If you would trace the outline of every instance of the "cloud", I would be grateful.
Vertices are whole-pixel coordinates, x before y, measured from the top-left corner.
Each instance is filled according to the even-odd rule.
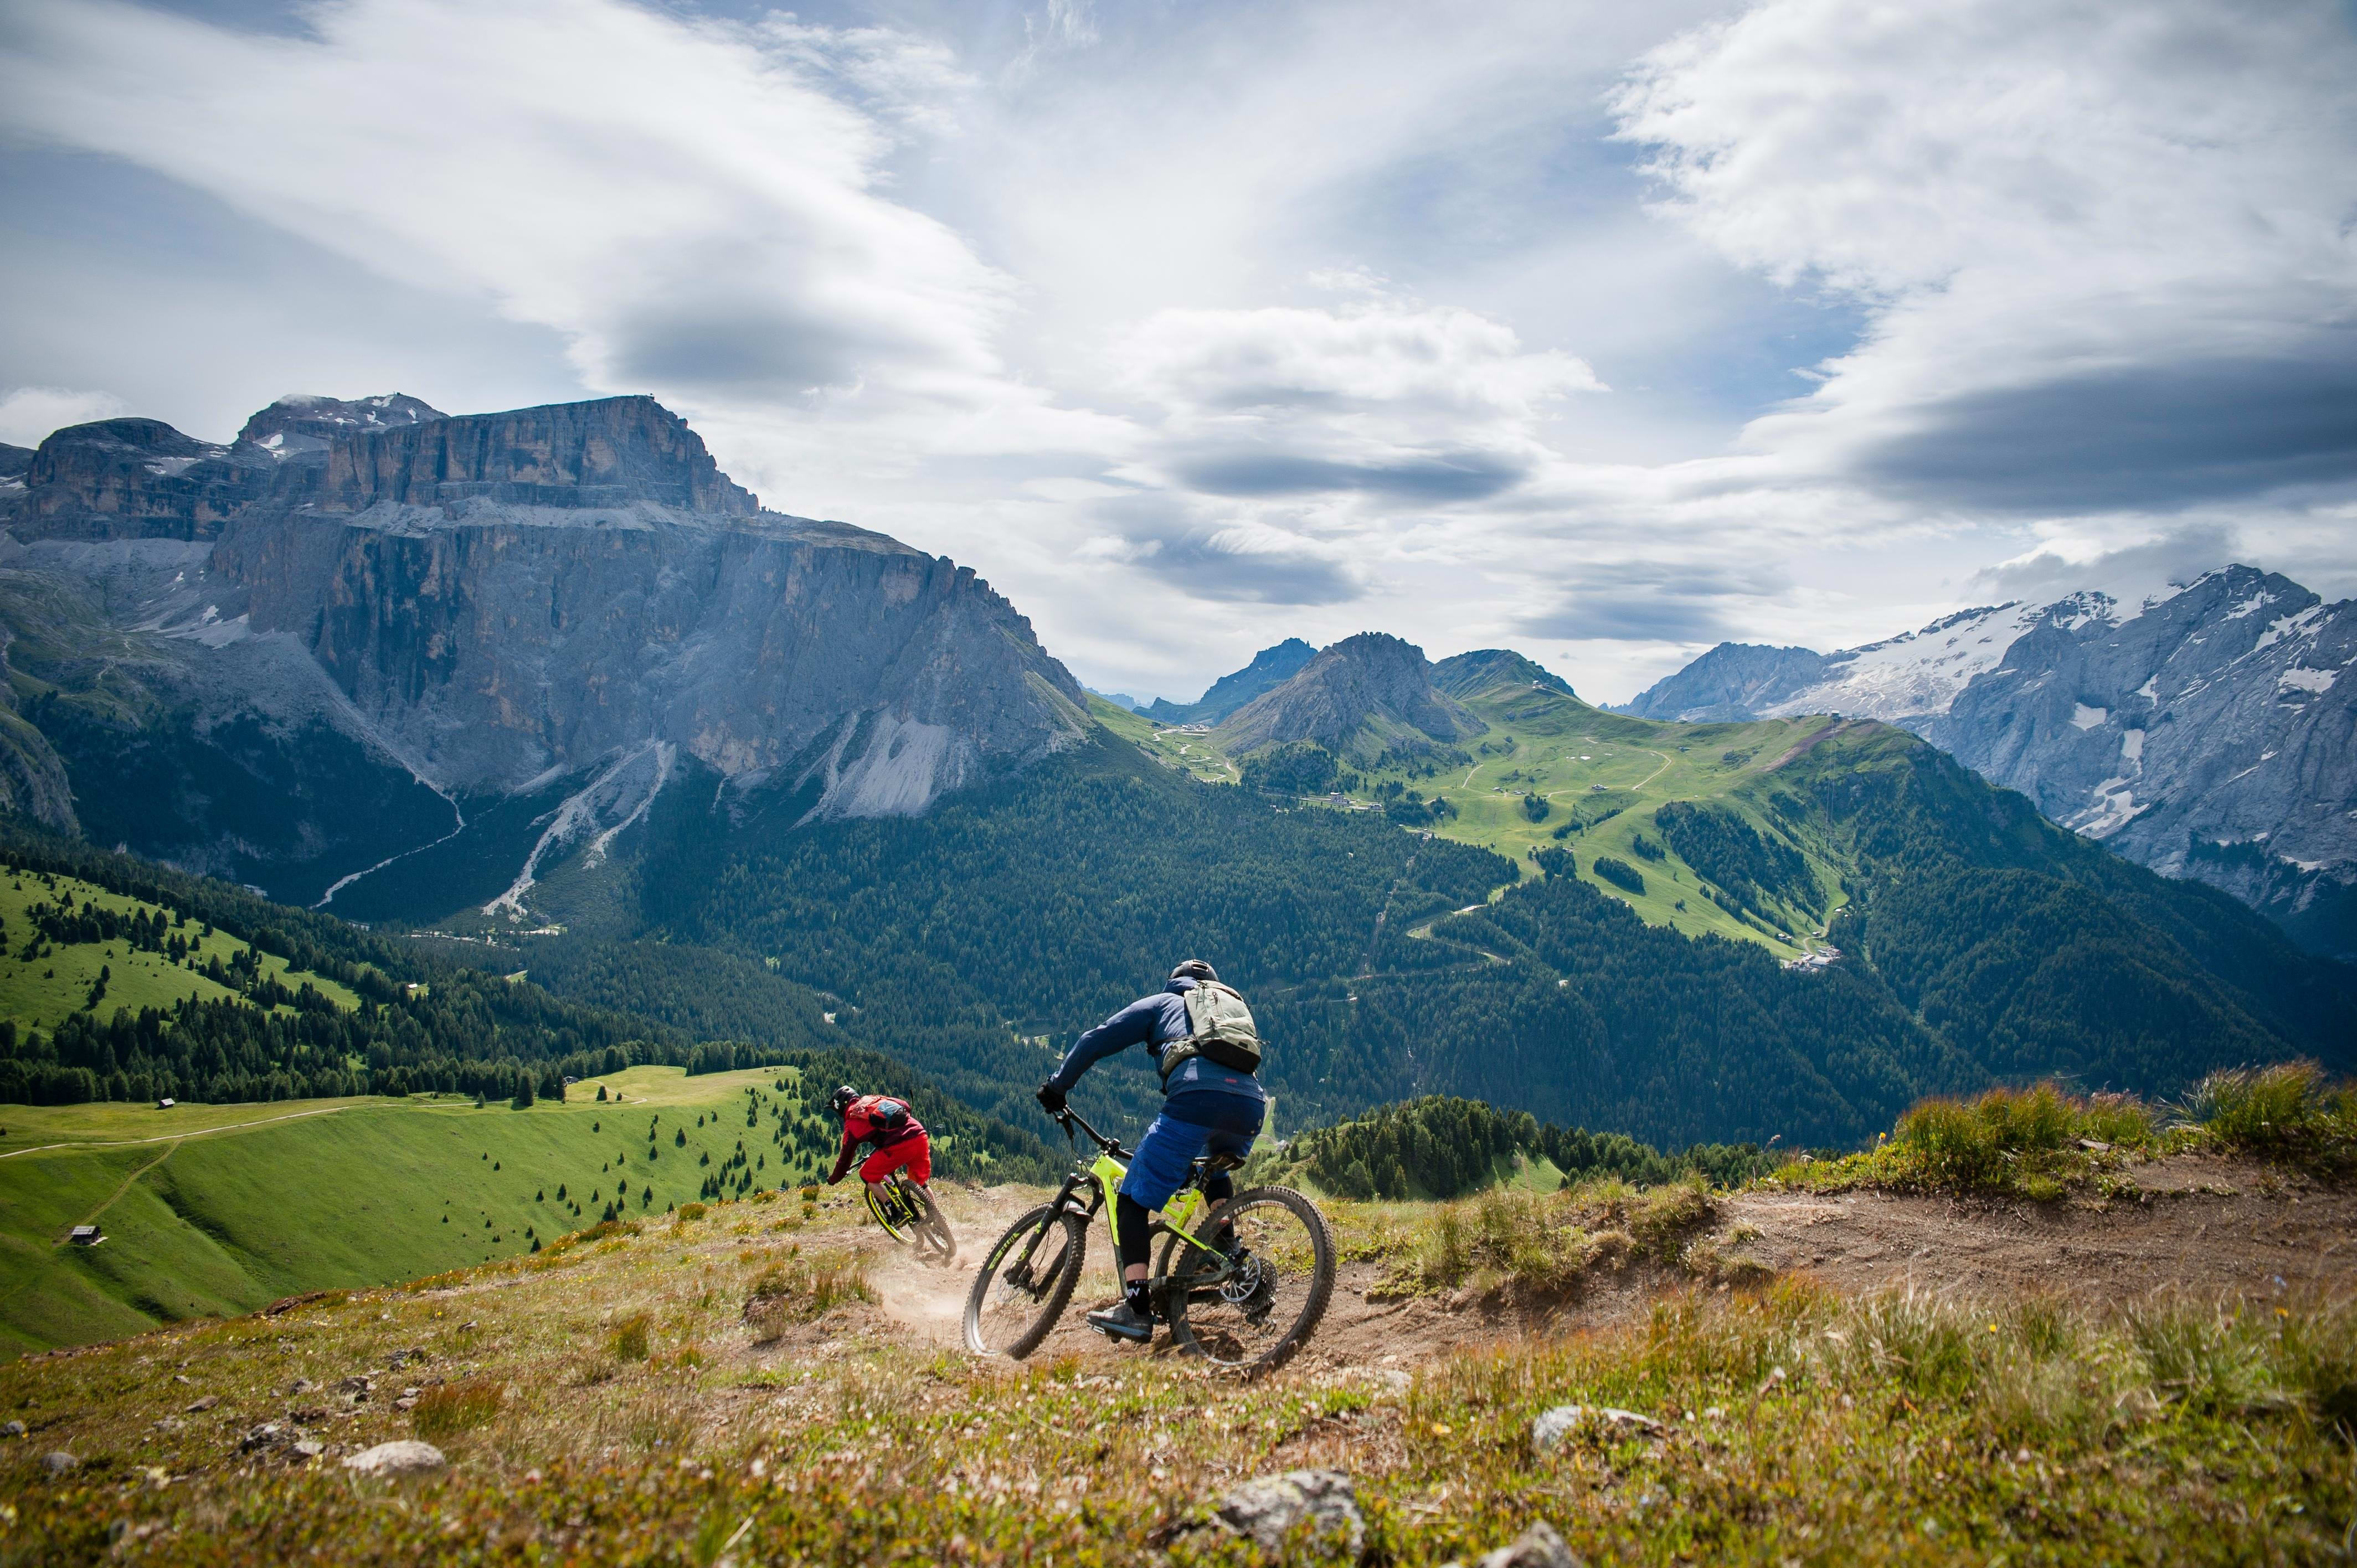
[[[1656,560],[1587,563],[1574,571],[1565,598],[1554,607],[1519,618],[1517,631],[1566,642],[1602,641],[1689,645],[1722,639],[1733,634],[1759,601],[1775,598],[1791,589],[1791,580],[1776,567],[1757,564],[1743,568]]]
[[[2077,590],[2094,586],[2129,607],[2235,560],[2241,543],[2234,530],[2212,523],[2181,528],[2139,542],[2121,545],[2079,534],[2043,541],[2036,549],[1972,575],[1970,586],[1987,602],[2016,600],[2032,604],[2050,603]]]
[[[2259,5],[2172,0],[2125,8],[2098,0],[1986,0],[1969,6],[1890,6],[1873,0],[1767,0],[1730,22],[1686,34],[1650,53],[1616,100],[1622,137],[1649,148],[1669,215],[1742,264],[1867,305],[1870,327],[1858,348],[1826,363],[1817,390],[1753,424],[1748,444],[1916,501],[1998,515],[2115,511],[2348,480],[2357,467],[2357,261],[2347,217],[2357,202],[2357,34],[2338,0],[2273,0]]]
[[[51,387],[28,386],[15,389],[0,399],[0,442],[28,447],[37,446],[48,435],[66,426],[116,417],[130,412],[122,400],[105,392],[81,392]]]
[[[1232,451],[1197,460],[1181,460],[1176,471],[1188,487],[1219,496],[1254,498],[1355,491],[1400,499],[1433,503],[1484,499],[1515,485],[1527,474],[1529,465],[1494,454],[1472,451],[1421,455],[1393,460],[1340,462],[1279,452],[1250,453]]]
[[[1101,504],[1097,515],[1114,531],[1095,540],[1086,555],[1100,565],[1118,562],[1150,575],[1155,590],[1213,603],[1316,607],[1348,603],[1364,596],[1365,585],[1343,553],[1286,532],[1253,521],[1206,515],[1184,499],[1151,494]]]
[[[837,35],[780,20],[752,27],[681,19],[611,0],[520,0],[488,8],[450,0],[356,0],[307,9],[307,37],[238,33],[112,0],[83,4],[18,7],[0,52],[0,119],[24,134],[142,163],[388,276],[489,295],[509,317],[561,330],[586,384],[597,390],[655,390],[676,400],[790,403],[821,394],[967,406],[1011,395],[994,340],[1009,310],[1014,286],[950,228],[886,195],[883,167],[903,127],[956,81],[936,49],[898,47],[878,28]]]

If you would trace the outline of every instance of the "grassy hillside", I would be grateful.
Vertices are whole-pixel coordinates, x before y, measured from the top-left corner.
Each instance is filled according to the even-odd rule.
[[[172,918],[175,912],[157,903],[120,894],[70,875],[0,871],[0,931],[6,947],[0,954],[0,1017],[25,1030],[53,1027],[77,1011],[111,1015],[115,1008],[167,1010],[183,1000],[233,1002],[242,993],[202,972],[210,963],[228,968],[244,953],[258,973],[293,992],[307,983],[347,1013],[360,1006],[358,994],[334,979],[296,968],[281,956],[252,950],[251,944],[182,914],[170,934],[186,946],[183,957],[136,950],[123,940],[57,943],[38,941],[30,912],[39,907],[105,909],[121,918]],[[102,968],[109,972],[103,992],[93,991]],[[278,1003],[274,1011],[291,1015],[292,1006]]]
[[[633,1218],[709,1197],[723,1177],[731,1195],[821,1179],[833,1164],[837,1134],[822,1101],[805,1103],[795,1068],[690,1077],[677,1069],[642,1068],[575,1085],[566,1103],[542,1101],[524,1111],[447,1098],[343,1100],[245,1106],[7,1108],[0,1154],[0,1348],[15,1352],[117,1337],[178,1319],[253,1311],[280,1297],[324,1288],[383,1284],[518,1254],[607,1217],[609,1204]],[[987,1169],[991,1152],[951,1129],[934,1140],[941,1167]],[[67,1231],[81,1224],[101,1224],[108,1239],[94,1248],[67,1243]]]

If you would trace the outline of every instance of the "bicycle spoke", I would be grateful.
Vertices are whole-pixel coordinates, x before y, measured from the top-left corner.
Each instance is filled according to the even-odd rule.
[[[1224,1366],[1257,1369],[1275,1365],[1298,1347],[1323,1315],[1333,1280],[1332,1246],[1321,1218],[1307,1199],[1286,1188],[1265,1188],[1240,1195],[1222,1212],[1216,1229],[1209,1225],[1198,1233],[1227,1247],[1222,1256],[1173,1239],[1164,1251],[1164,1271],[1170,1276],[1173,1337],[1193,1351]]]

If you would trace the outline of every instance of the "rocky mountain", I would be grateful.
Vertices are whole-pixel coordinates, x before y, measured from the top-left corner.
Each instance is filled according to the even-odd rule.
[[[71,783],[70,812],[90,837],[352,914],[440,914],[463,898],[520,917],[535,883],[569,858],[600,858],[665,789],[693,775],[714,808],[779,797],[807,817],[920,812],[943,793],[1060,749],[1086,730],[1085,695],[1016,612],[967,569],[852,526],[770,513],[726,477],[685,423],[643,396],[446,419],[411,398],[274,404],[231,447],[209,446],[154,421],[109,421],[58,433],[37,453],[0,574],[0,613],[29,736],[0,728],[0,773],[27,801],[40,800],[44,747]]]
[[[1823,712],[1888,719],[1923,735],[1996,783],[2025,792],[2049,817],[2169,875],[2203,880],[2262,908],[2314,950],[2357,954],[2357,682],[2339,684],[2357,649],[2357,602],[2330,603],[2282,576],[2235,564],[2130,608],[2093,589],[2040,606],[2012,604],[1964,611],[1899,639],[1832,654],[1724,643],[1619,710],[1643,717],[1727,720]]]
[[[254,414],[236,441],[226,445],[200,441],[159,420],[121,417],[55,431],[24,463],[21,489],[0,489],[0,520],[21,542],[44,538],[103,540],[149,538],[191,540],[213,537],[238,509],[261,500],[285,486],[282,465],[307,471],[324,466],[331,435],[394,428],[444,417],[417,399],[395,394],[350,403],[318,397],[288,397]]]
[[[1434,669],[1418,648],[1389,634],[1364,632],[1320,650],[1292,677],[1233,712],[1215,733],[1227,753],[1238,757],[1266,746],[1312,740],[1332,752],[1369,760],[1390,749],[1427,750],[1482,733],[1487,726],[1461,703],[1434,689]]]
[[[2341,683],[2357,660],[2357,600],[2330,604],[2281,575],[2236,565],[2204,576],[2169,600],[2119,623],[2050,616],[2012,644],[1999,667],[1972,682],[1945,711],[1916,727],[1986,778],[2029,795],[2047,816],[2165,874],[2215,885],[2269,914],[2312,950],[2357,957],[2357,679]]]
[[[1158,699],[1138,710],[1160,724],[1218,724],[1249,702],[1286,681],[1311,661],[1316,650],[1299,638],[1290,638],[1259,652],[1246,667],[1219,679],[1197,703],[1182,704]]]

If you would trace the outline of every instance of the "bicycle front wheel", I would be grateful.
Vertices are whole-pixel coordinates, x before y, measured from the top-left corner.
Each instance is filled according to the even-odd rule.
[[[866,1189],[864,1198],[868,1210],[879,1227],[894,1240],[903,1245],[910,1245],[913,1240],[910,1221],[900,1210],[899,1197],[888,1186],[881,1191],[871,1187]]]
[[[999,1239],[980,1268],[967,1300],[963,1321],[966,1346],[974,1353],[1023,1359],[1044,1340],[1066,1307],[1082,1270],[1086,1230],[1081,1217],[1045,1204],[1021,1216]]]
[[[1172,1338],[1186,1350],[1226,1368],[1255,1374],[1275,1369],[1292,1356],[1315,1330],[1330,1300],[1337,1268],[1331,1234],[1321,1213],[1305,1196],[1289,1187],[1252,1188],[1214,1208],[1196,1227],[1196,1235],[1221,1249],[1213,1252],[1173,1235],[1165,1241],[1157,1272]]]

